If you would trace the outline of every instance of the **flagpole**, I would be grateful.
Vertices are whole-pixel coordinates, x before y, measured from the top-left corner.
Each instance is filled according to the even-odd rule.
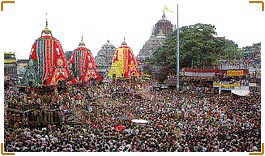
[[[179,90],[179,12],[178,8],[179,10],[178,5],[177,3],[177,37],[176,35],[177,39],[177,44],[176,59],[176,69],[177,77],[176,88],[178,92]]]

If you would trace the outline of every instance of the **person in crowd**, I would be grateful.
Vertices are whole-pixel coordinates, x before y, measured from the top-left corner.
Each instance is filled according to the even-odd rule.
[[[15,89],[11,88],[5,90],[5,109],[7,109],[5,115],[5,150],[9,152],[74,152],[159,152],[163,151],[168,152],[222,152],[231,151],[246,152],[260,151],[261,147],[261,98],[259,93],[245,97],[240,97],[233,95],[206,94],[198,92],[183,92],[179,93],[173,89],[152,90],[153,80],[138,82],[116,81],[112,83],[104,83],[81,87],[75,86],[70,86],[63,92],[56,94],[49,92],[42,94],[34,93],[30,94],[26,94]],[[46,123],[36,126],[33,122],[34,114],[31,119],[26,117],[37,110],[44,110],[48,112],[59,112],[56,117],[63,118],[59,126],[51,121],[56,115],[50,115],[45,119]],[[132,122],[132,119],[140,119],[148,121],[147,123],[138,123]],[[20,116],[13,110],[21,110]]]

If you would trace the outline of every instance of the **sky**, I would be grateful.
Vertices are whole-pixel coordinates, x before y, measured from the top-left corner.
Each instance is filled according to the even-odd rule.
[[[234,40],[240,47],[261,41],[265,33],[264,15],[265,13],[261,11],[261,7],[256,4],[249,4],[248,0],[176,0],[76,0],[72,1],[60,0],[15,0],[15,5],[9,5],[4,8],[4,12],[0,12],[0,51],[6,51],[10,50],[15,51],[18,59],[28,59],[31,47],[35,39],[39,38],[43,28],[45,27],[45,14],[47,11],[48,17],[49,27],[52,31],[54,37],[60,41],[65,51],[73,50],[77,47],[83,33],[86,45],[92,52],[95,56],[103,44],[108,40],[117,47],[120,46],[125,35],[127,44],[131,47],[136,56],[151,34],[153,25],[162,17],[162,10],[165,5],[176,13],[166,13],[166,18],[176,25],[177,20],[177,14],[176,16],[177,2],[179,5],[179,25],[181,26],[199,23],[211,24],[215,24],[218,36],[224,36],[229,39]]]

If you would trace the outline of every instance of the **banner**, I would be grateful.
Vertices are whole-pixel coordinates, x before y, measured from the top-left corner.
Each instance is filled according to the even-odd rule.
[[[185,68],[184,67],[183,72],[185,76],[200,77],[214,77],[216,74],[221,72],[220,70],[210,69],[191,69]]]
[[[206,73],[192,72],[184,72],[184,75],[187,76],[201,77],[211,77],[215,76],[215,73]]]
[[[247,74],[248,73],[244,70],[227,70],[226,73],[227,76],[243,76]]]
[[[252,87],[257,87],[257,84],[255,83],[249,83],[249,86]]]
[[[236,82],[237,83],[228,83],[214,82],[213,85],[213,87],[218,87],[226,89],[231,89],[236,87],[240,87],[240,83]]]

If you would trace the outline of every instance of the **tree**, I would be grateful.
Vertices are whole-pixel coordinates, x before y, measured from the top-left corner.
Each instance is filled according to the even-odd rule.
[[[184,26],[180,28],[180,68],[186,67],[201,68],[206,68],[213,65],[217,64],[219,59],[226,54],[226,56],[231,58],[235,56],[238,52],[237,45],[233,42],[227,42],[230,41],[223,38],[216,37],[216,29],[214,25],[197,23],[197,24],[188,26]],[[155,51],[153,56],[150,61],[153,65],[160,66],[168,66],[173,71],[175,71],[176,65],[176,31],[165,40],[162,46]]]
[[[222,52],[223,54],[219,57],[225,60],[229,60],[229,61],[242,58],[243,56],[243,52],[238,46],[238,45],[233,42],[233,41],[225,39],[224,42],[224,48]]]

